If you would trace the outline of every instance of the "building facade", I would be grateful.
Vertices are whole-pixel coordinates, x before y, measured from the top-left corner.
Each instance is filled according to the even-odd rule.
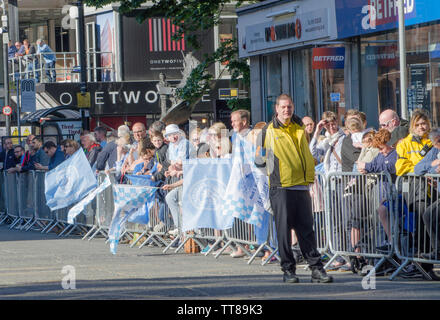
[[[161,117],[161,99],[158,89],[161,74],[165,75],[166,80],[170,86],[175,86],[182,81],[186,58],[190,54],[193,60],[201,61],[205,53],[210,53],[217,49],[222,39],[229,39],[235,36],[237,19],[234,6],[226,9],[222,18],[222,24],[209,31],[200,34],[203,45],[200,50],[193,50],[184,39],[176,40],[171,37],[178,30],[171,20],[160,16],[148,19],[141,24],[137,22],[134,14],[125,16],[118,13],[118,3],[97,9],[89,7],[84,9],[85,21],[84,30],[86,55],[88,103],[87,114],[90,118],[90,128],[102,123],[113,129],[124,123],[144,122],[148,125]],[[57,78],[55,82],[46,81],[45,72],[41,69],[42,82],[37,85],[37,110],[57,106],[79,107],[85,102],[79,99],[80,85],[79,81],[78,22],[76,7],[65,1],[49,1],[53,6],[46,10],[39,10],[38,5],[30,0],[25,0],[17,4],[18,14],[17,27],[19,31],[17,41],[28,39],[33,45],[38,38],[43,38],[57,54],[56,68]],[[222,92],[239,92],[241,96],[246,96],[248,90],[231,83],[230,76],[224,70],[224,66],[217,64],[208,71],[217,79],[215,87],[196,105],[191,119],[207,125],[228,112],[226,104],[227,97]],[[28,72],[26,68],[16,63],[9,72],[12,83],[18,78],[34,77],[36,73]],[[10,90],[11,105],[16,108],[17,103],[17,94],[12,86]],[[41,21],[36,21],[34,13],[38,13]],[[169,99],[166,106],[172,106]],[[44,11],[46,20],[42,15]]]
[[[391,108],[401,114],[400,97],[400,75],[398,41],[398,19],[397,2],[393,0],[343,0],[269,1],[238,9],[238,33],[241,56],[250,58],[252,83],[251,90],[253,122],[267,121],[272,117],[274,100],[280,93],[289,93],[293,97],[296,113],[300,116],[308,115],[317,120],[324,111],[330,110],[336,112],[342,125],[345,111],[352,108],[366,112],[369,126],[377,127],[379,112]],[[405,0],[406,45],[407,103],[409,114],[416,108],[424,108],[429,114],[435,127],[439,121],[439,92],[440,24],[440,9],[434,0]]]

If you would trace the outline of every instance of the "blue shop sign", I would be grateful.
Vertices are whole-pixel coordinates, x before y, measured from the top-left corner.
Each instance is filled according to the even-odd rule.
[[[396,0],[335,0],[338,36],[339,39],[379,32],[398,28],[398,9]],[[405,20],[405,25],[409,26],[433,21],[440,20],[440,8],[438,0],[404,0]]]

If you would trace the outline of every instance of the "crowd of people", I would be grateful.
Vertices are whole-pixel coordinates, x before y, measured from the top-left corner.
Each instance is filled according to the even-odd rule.
[[[9,40],[8,47],[8,59],[10,72],[14,72],[17,78],[35,78],[37,83],[41,81],[41,73],[44,69],[48,82],[56,82],[56,70],[55,66],[56,62],[56,55],[46,42],[42,39],[38,39],[34,45],[28,39],[24,39],[23,42],[18,41],[14,43]]]
[[[183,183],[183,160],[191,158],[230,158],[238,136],[255,145],[255,166],[267,169],[270,185],[270,201],[275,219],[278,247],[281,257],[281,264],[285,282],[297,282],[295,267],[298,255],[293,248],[299,248],[300,253],[312,268],[312,281],[333,282],[333,278],[324,271],[320,255],[316,248],[316,239],[313,229],[310,186],[316,183],[315,172],[320,170],[325,175],[336,172],[380,173],[387,172],[393,177],[414,173],[420,175],[427,173],[440,173],[440,128],[431,129],[430,118],[421,110],[413,111],[410,121],[400,119],[394,110],[385,110],[380,114],[378,131],[369,127],[364,113],[358,110],[348,110],[344,116],[342,127],[336,114],[331,111],[324,112],[320,120],[315,122],[309,115],[301,119],[294,115],[293,102],[289,96],[283,95],[277,100],[275,117],[268,123],[260,122],[251,126],[250,112],[246,110],[238,110],[231,113],[231,131],[221,122],[214,123],[209,127],[203,129],[196,127],[185,132],[176,124],[166,124],[157,120],[147,128],[144,123],[135,123],[131,129],[126,125],[121,125],[117,130],[109,132],[103,127],[96,127],[93,132],[83,131],[79,141],[67,139],[57,145],[51,141],[44,142],[33,134],[27,137],[25,147],[13,144],[10,138],[5,139],[0,157],[4,169],[8,172],[25,172],[31,170],[51,170],[75,153],[79,148],[83,150],[92,169],[97,172],[114,173],[118,183],[127,183],[126,174],[147,175],[161,188],[156,197],[159,204],[159,224],[154,227],[154,231],[164,231],[174,237],[178,232]],[[420,213],[419,201],[426,201],[426,191],[422,191],[405,200],[408,208],[421,218],[434,246],[439,238],[437,200],[426,203],[427,209]],[[389,204],[384,201],[378,209],[378,215],[389,243],[376,249],[386,251],[391,245]],[[353,250],[357,250],[361,232],[356,224],[351,223],[350,240]],[[350,262],[340,256],[329,268],[335,270],[351,269]],[[223,250],[235,258],[247,256],[239,246]],[[169,208],[174,227],[166,231],[165,216],[165,207]],[[439,257],[438,247],[426,248],[426,257]],[[432,265],[423,265],[427,272],[432,272]],[[295,203],[304,204],[298,207]],[[282,139],[288,136],[292,139]]]
[[[397,177],[410,173],[421,176],[427,173],[435,174],[440,172],[438,153],[440,145],[440,128],[431,128],[431,122],[428,115],[422,110],[415,110],[412,114],[410,122],[400,118],[394,110],[384,110],[379,116],[379,126],[378,130],[368,127],[365,114],[357,110],[348,110],[344,118],[345,127],[339,127],[337,115],[330,111],[324,112],[321,119],[317,124],[309,117],[303,118],[305,129],[310,138],[310,150],[316,162],[322,165],[318,168],[325,174],[336,172],[357,172],[361,174],[374,173],[389,173],[394,183]],[[400,202],[398,206],[399,214],[403,214],[403,210],[414,214],[413,220],[423,223],[412,230],[412,249],[424,251],[416,253],[422,258],[434,260],[439,259],[440,255],[438,244],[440,234],[438,232],[439,220],[437,206],[436,192],[433,187],[429,193],[425,185],[418,180],[414,180],[409,183],[411,189],[403,194],[402,189],[398,190]],[[387,243],[377,247],[377,252],[388,252],[392,245],[389,203],[383,201],[377,210],[379,219],[387,238]],[[359,250],[357,243],[360,238],[359,226],[351,224],[350,240],[353,250]],[[339,256],[329,269],[351,270],[350,262]],[[422,264],[423,268],[428,272],[433,279],[440,280],[433,272],[433,264]],[[417,239],[431,239],[423,243],[417,243]],[[406,249],[411,252],[411,247]],[[425,238],[424,232],[428,233]]]

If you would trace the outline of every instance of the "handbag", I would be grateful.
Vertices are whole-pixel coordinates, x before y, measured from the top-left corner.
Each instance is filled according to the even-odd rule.
[[[189,240],[185,242],[184,249],[185,253],[198,253],[200,252],[200,248],[198,244],[196,243],[192,237],[188,239]]]

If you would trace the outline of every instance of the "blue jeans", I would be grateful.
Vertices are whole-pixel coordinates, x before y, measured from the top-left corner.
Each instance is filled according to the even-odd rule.
[[[53,62],[46,62],[44,66],[45,66],[46,71],[46,75],[48,78],[50,83],[51,82],[55,82],[56,80],[56,74],[55,65],[55,61],[51,61]]]
[[[28,78],[32,78],[33,73],[37,83],[41,82],[40,81],[40,73],[39,71],[35,71],[33,70],[37,70],[39,66],[38,63],[38,61],[30,61],[32,62],[28,62],[27,67]]]
[[[180,186],[169,191],[165,198],[167,204],[170,210],[173,220],[175,228],[179,228],[180,218],[180,205],[179,203],[181,200],[183,188],[184,187]]]

